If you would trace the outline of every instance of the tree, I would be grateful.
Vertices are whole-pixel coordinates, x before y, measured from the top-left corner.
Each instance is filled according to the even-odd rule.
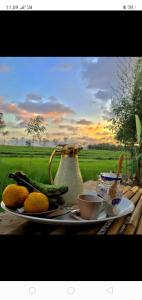
[[[140,72],[142,76],[141,61],[142,63],[141,59],[142,58],[138,59],[133,59],[125,60],[125,62],[120,61],[120,63],[118,66],[118,72],[117,76],[118,82],[118,88],[113,90],[112,109],[113,116],[111,120],[110,118],[111,123],[110,127],[115,134],[116,139],[125,144],[129,144],[129,145],[133,146],[136,141],[136,136],[135,113],[140,109],[140,105],[135,105],[139,103],[138,102],[136,96],[136,89],[138,78],[140,76]],[[140,84],[139,87],[140,89]],[[141,116],[142,118],[142,113]]]
[[[0,113],[0,132],[2,133],[6,126],[4,119],[4,114],[2,113]]]
[[[42,116],[39,115],[34,118],[31,118],[29,122],[27,124],[25,130],[27,132],[28,136],[29,134],[32,135],[32,148],[30,161],[29,168],[31,168],[32,159],[33,157],[32,153],[33,151],[34,141],[39,140],[37,141],[41,142],[42,136],[45,131],[46,131],[46,127],[43,125],[44,119],[43,120]]]
[[[17,146],[15,145],[17,145],[19,140],[17,139],[19,138],[12,137],[13,145]]]
[[[2,132],[4,139],[4,146],[5,144],[5,140],[6,134],[7,136],[9,132],[8,131],[4,131]]]
[[[68,139],[68,137],[64,137],[64,143],[67,143]]]
[[[130,150],[131,154],[132,164],[132,172],[135,172],[135,170],[139,166],[135,164],[135,144],[137,140],[136,133],[136,128],[135,115],[138,115],[141,122],[142,122],[142,111],[141,107],[142,103],[142,57],[129,60],[129,65],[125,64],[123,68],[119,69],[119,78],[118,76],[119,82],[118,89],[116,95],[112,101],[112,111],[114,116],[111,120],[112,123],[110,127],[116,135],[116,139],[125,145],[126,149]],[[141,178],[138,178],[139,183]],[[141,147],[139,151],[142,151]]]
[[[44,147],[48,145],[49,141],[49,139],[47,138],[43,138],[42,143],[42,144]]]
[[[56,138],[52,140],[52,142],[55,146],[58,145],[58,140]]]
[[[25,131],[28,132],[26,133],[32,135],[33,139],[33,144],[34,142],[34,141],[38,140],[40,142],[42,138],[42,134],[46,131],[46,127],[43,125],[44,119],[39,115],[34,118],[31,118],[29,122],[27,123]]]
[[[135,160],[137,164],[137,167],[136,178],[138,182],[138,184],[142,184],[142,125],[140,119],[138,115],[135,115],[136,125],[136,132],[137,140],[137,144],[135,144]]]
[[[26,146],[30,146],[29,147],[31,146],[31,141],[30,140],[26,140],[25,142]]]
[[[0,130],[4,129],[6,126],[4,119],[4,114],[2,113],[0,113]]]

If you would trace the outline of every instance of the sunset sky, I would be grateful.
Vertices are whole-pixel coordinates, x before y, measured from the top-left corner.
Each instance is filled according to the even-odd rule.
[[[16,58],[0,57],[0,112],[3,112],[9,133],[8,138],[15,137],[21,138],[26,136],[25,131],[25,123],[38,114],[43,116],[47,125],[47,137],[52,140],[55,138],[62,142],[65,136],[72,142],[96,143],[109,142],[113,142],[112,133],[106,129],[107,121],[110,116],[110,107],[112,95],[112,91],[111,87],[117,86],[116,75],[118,58],[114,57],[85,57],[22,57]]]

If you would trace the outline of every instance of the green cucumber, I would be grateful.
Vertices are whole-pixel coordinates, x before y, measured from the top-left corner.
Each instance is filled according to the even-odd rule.
[[[66,193],[68,191],[68,187],[67,186],[63,186],[51,185],[41,183],[35,180],[33,180],[29,179],[29,183],[30,183],[36,188],[43,193],[49,197],[54,196],[59,196]]]
[[[20,171],[16,171],[14,175],[14,178],[18,183],[20,179],[25,181],[25,185],[26,187],[26,182],[30,184],[34,189],[34,187],[38,190],[44,194],[49,197],[54,197],[59,196],[64,194],[68,191],[68,187],[64,185],[62,186],[54,185],[44,184],[35,180],[30,179],[27,175]],[[13,173],[9,174],[10,175]],[[18,177],[18,182],[17,180]]]

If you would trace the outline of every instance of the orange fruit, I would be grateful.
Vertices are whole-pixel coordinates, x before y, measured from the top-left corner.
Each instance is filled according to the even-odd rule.
[[[38,213],[43,212],[48,210],[49,206],[49,202],[48,197],[43,194],[44,193],[36,192],[31,192],[26,199],[24,203],[24,208],[26,212],[34,213]]]
[[[15,184],[9,184],[4,190],[2,195],[2,199],[5,205],[10,208],[15,208],[22,207],[25,200],[29,194],[29,192],[27,188],[26,187]]]

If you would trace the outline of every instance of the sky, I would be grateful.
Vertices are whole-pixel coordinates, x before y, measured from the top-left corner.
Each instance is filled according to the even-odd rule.
[[[4,118],[7,126],[8,134],[7,138],[17,137],[18,139],[26,137],[25,126],[30,119],[40,114],[44,119],[44,123],[47,127],[47,132],[45,137],[51,140],[56,139],[61,142],[65,139],[70,142],[89,143],[114,143],[115,141],[110,131],[106,128],[108,119],[111,115],[111,111],[112,87],[117,87],[117,78],[116,76],[119,58],[115,57],[0,57],[0,112],[4,112]]]

